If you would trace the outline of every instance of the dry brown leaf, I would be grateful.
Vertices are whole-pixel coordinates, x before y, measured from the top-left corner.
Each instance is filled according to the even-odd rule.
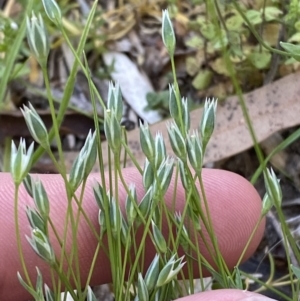
[[[275,82],[244,95],[250,117],[252,120],[257,139],[260,142],[280,130],[300,124],[300,108],[299,104],[300,98],[300,73],[296,73],[285,77]],[[244,119],[240,105],[237,97],[233,96],[226,99],[223,103],[218,106],[217,119],[217,124],[212,138],[208,146],[204,162],[214,162],[231,156],[241,152],[253,146],[253,142]],[[139,130],[137,129],[128,133],[128,142],[136,160],[142,165],[144,161],[144,155],[140,147],[139,138]],[[197,109],[191,113],[191,128],[197,128],[202,114],[202,109]],[[152,134],[161,131],[165,138],[168,137],[165,122],[159,122],[151,127]],[[108,163],[106,155],[107,153],[107,144],[103,143],[103,158],[106,169]],[[167,152],[171,154],[171,149],[169,141],[165,139],[167,147]],[[128,166],[133,165],[128,159]]]
[[[124,99],[129,103],[131,107],[139,116],[150,124],[154,123],[162,119],[161,118],[160,114],[156,111],[151,110],[147,111],[144,110],[148,104],[146,98],[147,93],[154,91],[151,83],[149,79],[146,74],[138,69],[134,62],[129,59],[125,54],[116,52],[108,52],[103,55],[104,61],[107,66],[114,64],[114,70],[111,74],[111,76],[115,82],[119,83]]]

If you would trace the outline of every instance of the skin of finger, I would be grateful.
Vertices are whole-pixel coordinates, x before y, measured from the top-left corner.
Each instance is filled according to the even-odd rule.
[[[210,205],[211,215],[221,251],[230,266],[233,267],[247,240],[259,216],[261,208],[261,200],[252,186],[240,176],[229,172],[213,170],[203,170],[204,185]],[[16,271],[22,271],[17,250],[13,212],[13,192],[14,188],[9,174],[0,174],[1,185],[0,190],[0,241],[1,245],[0,252],[0,271],[1,275],[0,286],[0,300],[15,301],[27,300],[28,296],[21,287],[16,277]],[[22,186],[19,197],[19,207],[20,225],[24,255],[33,283],[35,283],[36,275],[36,265],[41,269],[46,283],[50,283],[47,266],[34,253],[25,238],[25,234],[30,236],[30,230],[25,211],[26,205],[33,206],[33,202]],[[51,217],[59,233],[62,234],[67,203],[63,182],[59,175],[37,175],[44,184],[51,203]],[[78,235],[78,244],[81,267],[81,275],[83,284],[86,279],[97,243],[85,221],[81,219]],[[91,187],[100,176],[94,174],[90,178],[82,206],[97,229],[98,217],[98,208],[94,199]],[[96,268],[91,283],[105,283],[111,280],[109,261],[101,251],[97,260]],[[127,169],[123,171],[127,184],[135,183],[140,198],[143,192],[141,177],[135,169]],[[246,255],[247,258],[254,251],[260,240],[264,229],[264,223],[262,223]],[[177,192],[176,210],[181,210],[184,205],[184,192],[179,188]],[[172,197],[172,184],[166,195],[166,202],[170,206]],[[124,205],[125,195],[125,189],[120,186],[120,203]],[[153,248],[147,248],[148,263],[154,258]],[[58,255],[60,250],[56,244],[55,249]],[[73,243],[69,238],[68,247]]]
[[[201,293],[199,293],[189,296],[178,299],[175,301],[277,301],[275,300],[262,295],[251,292],[233,289],[219,289],[221,290],[208,291]]]

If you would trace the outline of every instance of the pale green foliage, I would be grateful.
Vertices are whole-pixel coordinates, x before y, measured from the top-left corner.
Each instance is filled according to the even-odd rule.
[[[84,215],[82,203],[84,199],[86,180],[96,162],[99,130],[88,134],[86,141],[72,167],[69,178],[62,173],[68,199],[68,205],[64,230],[66,234],[70,232],[73,243],[70,252],[65,256],[67,235],[58,239],[63,252],[61,258],[55,256],[49,237],[49,226],[55,232],[50,213],[51,202],[42,183],[34,180],[28,175],[33,153],[33,143],[26,152],[25,141],[21,140],[18,150],[12,143],[11,172],[17,187],[23,181],[27,191],[34,200],[36,208],[27,207],[26,212],[31,228],[31,237],[26,237],[35,252],[51,267],[53,272],[75,299],[93,301],[97,300],[88,283],[85,288],[79,281],[76,288],[78,295],[74,294],[69,278],[76,278],[80,274],[77,241],[79,221],[85,219],[90,228],[84,228],[92,233],[98,243],[94,260],[101,251],[106,254],[109,261],[116,301],[125,300],[159,300],[170,301],[180,296],[177,277],[187,261],[188,277],[202,273],[203,264],[214,276],[220,286],[242,288],[241,272],[237,267],[233,273],[226,267],[216,239],[205,194],[202,176],[202,166],[206,148],[215,128],[217,100],[206,100],[200,124],[197,129],[191,129],[188,100],[180,95],[173,58],[176,44],[175,34],[169,14],[166,9],[162,15],[162,38],[170,56],[174,83],[169,87],[169,111],[174,120],[168,126],[169,141],[175,156],[171,157],[167,152],[165,140],[161,133],[157,133],[154,138],[147,123],[140,124],[140,144],[146,158],[143,170],[139,168],[143,188],[127,182],[123,177],[119,159],[122,147],[126,149],[126,141],[120,124],[123,112],[123,105],[121,92],[119,84],[109,84],[108,100],[104,115],[104,130],[109,147],[114,156],[114,162],[109,167],[108,177],[103,177],[93,185],[94,198],[99,208],[96,212],[100,229],[91,223],[88,216]],[[40,14],[37,19],[33,13],[31,20],[27,18],[27,32],[30,48],[42,66],[46,67],[49,48],[47,32]],[[22,112],[33,138],[51,154],[50,144],[51,138],[42,120],[30,103],[23,108]],[[281,188],[273,170],[266,170],[265,177],[267,193],[263,201],[262,216],[266,215],[276,201],[280,206],[282,197]],[[217,25],[208,20],[199,20],[202,34],[213,44],[215,49],[220,49],[232,42],[224,29],[218,30]],[[60,292],[50,290],[48,285],[44,283],[44,291],[42,278],[39,269],[36,288],[26,283],[18,273],[19,282],[39,301],[44,293],[47,301],[55,301]],[[55,0],[43,0],[45,11],[50,20],[63,32],[61,12]],[[209,264],[199,250],[199,236],[206,246],[218,269]],[[74,70],[80,65],[90,81],[89,70],[82,65],[80,56],[83,50],[74,54],[76,63]],[[156,249],[156,254],[149,267],[145,266],[145,256],[149,250]],[[178,203],[177,185],[183,185],[185,202]],[[68,270],[65,276],[58,267],[70,264],[74,270]],[[267,9],[268,19],[273,18],[276,11]],[[165,201],[167,193],[172,195],[172,203]],[[134,155],[127,148],[126,152],[134,159]],[[126,201],[124,205],[120,201],[124,195]],[[184,251],[184,256],[179,255],[179,249]],[[186,289],[193,294],[192,286]],[[178,204],[183,207],[179,213]],[[93,261],[91,271],[95,268]]]

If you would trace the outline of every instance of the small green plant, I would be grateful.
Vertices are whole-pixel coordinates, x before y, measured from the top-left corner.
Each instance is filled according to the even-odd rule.
[[[191,129],[188,101],[179,94],[174,57],[176,41],[171,19],[167,10],[162,12],[162,39],[171,59],[173,81],[168,94],[170,114],[174,120],[168,126],[169,138],[175,157],[167,155],[164,139],[159,133],[153,137],[147,124],[140,124],[140,141],[145,157],[145,163],[143,168],[136,164],[136,168],[140,171],[145,192],[138,202],[136,187],[124,181],[120,161],[121,149],[125,149],[134,162],[134,156],[127,147],[126,138],[120,124],[122,113],[122,100],[120,86],[111,84],[109,88],[107,105],[104,104],[90,77],[83,51],[89,29],[95,13],[97,1],[93,5],[87,20],[86,26],[77,49],[73,48],[62,25],[60,9],[54,0],[44,0],[43,4],[47,16],[61,32],[74,55],[75,60],[58,113],[54,110],[47,69],[47,60],[49,52],[49,43],[43,19],[39,13],[26,18],[28,43],[43,72],[54,128],[48,133],[42,120],[31,104],[22,110],[28,129],[39,147],[33,156],[33,144],[26,150],[25,141],[21,140],[18,149],[13,142],[11,153],[11,172],[15,185],[15,219],[18,248],[23,269],[18,275],[20,282],[36,301],[42,299],[44,294],[47,301],[59,301],[62,285],[70,293],[74,300],[96,300],[88,282],[81,284],[77,234],[80,219],[85,219],[98,242],[94,255],[96,259],[101,249],[107,254],[111,269],[113,292],[116,300],[172,300],[194,291],[193,279],[195,275],[203,275],[204,268],[210,272],[221,288],[243,288],[242,279],[243,274],[238,267],[257,228],[264,217],[273,205],[280,211],[281,195],[280,186],[273,171],[265,170],[265,178],[267,193],[264,199],[261,215],[237,264],[236,268],[232,271],[227,267],[220,251],[212,223],[202,177],[203,158],[216,122],[217,101],[213,99],[206,100],[202,117],[197,129]],[[59,128],[74,86],[76,72],[79,67],[85,74],[89,83],[91,98],[95,107],[96,100],[100,102],[105,110],[104,127],[105,133],[114,161],[108,172],[108,177],[104,176],[100,135],[96,112],[94,116],[96,131],[89,134],[83,147],[73,165],[69,176],[63,163],[64,157],[59,134]],[[50,155],[64,182],[68,201],[63,236],[58,236],[57,227],[51,218],[51,202],[41,181],[33,179],[28,173],[31,166],[44,151]],[[20,183],[24,183],[28,193],[34,199],[35,207],[27,207],[26,212],[31,228],[31,237],[26,237],[34,252],[47,263],[52,277],[52,283],[43,283],[42,275],[38,267],[36,286],[32,284],[22,250],[18,205]],[[86,188],[87,179],[98,156],[101,173],[101,181],[94,184],[93,190],[96,202],[99,207],[99,219],[100,231],[94,227],[89,218],[81,208]],[[172,206],[166,206],[165,195],[173,178],[174,182],[174,195],[179,184],[184,187],[186,201],[184,207],[179,212],[175,194]],[[150,238],[156,253],[150,265],[145,267],[145,240]],[[60,165],[51,151],[50,144],[54,137],[59,148]],[[119,201],[121,184],[127,193],[125,209],[122,210]],[[60,246],[60,254],[55,254],[49,235],[50,229]],[[199,243],[201,239],[210,255],[212,262],[208,261],[200,252]],[[287,235],[286,248],[290,244],[296,253],[300,263],[299,252],[292,240]],[[73,242],[71,251],[67,252],[66,245],[69,232]],[[142,236],[136,242],[137,232],[142,230]],[[293,48],[285,46],[297,58]],[[205,283],[201,280],[201,289],[205,290]],[[95,261],[89,270],[92,276]],[[181,269],[185,266],[188,271],[184,274]],[[179,279],[184,279],[184,287],[180,284]],[[168,238],[164,233],[164,229],[168,229]],[[292,266],[291,271],[299,272]],[[289,229],[283,224],[287,234]]]

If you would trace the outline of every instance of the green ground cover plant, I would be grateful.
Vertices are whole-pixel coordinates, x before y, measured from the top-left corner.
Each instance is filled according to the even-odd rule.
[[[37,300],[58,301],[63,287],[70,293],[74,300],[97,300],[88,283],[81,283],[77,243],[79,220],[83,217],[90,226],[90,230],[97,238],[98,244],[94,254],[95,260],[101,248],[106,252],[111,267],[113,292],[116,300],[171,300],[194,292],[194,274],[202,276],[204,268],[211,272],[216,287],[245,289],[245,278],[254,278],[239,270],[239,265],[255,232],[261,221],[273,205],[278,213],[284,234],[286,252],[292,249],[299,264],[300,260],[299,249],[289,230],[281,209],[282,194],[279,182],[273,170],[268,168],[256,140],[231,60],[225,26],[218,22],[218,1],[213,1],[208,7],[215,33],[215,39],[219,39],[220,46],[226,66],[241,102],[265,179],[266,194],[263,200],[261,215],[235,269],[229,271],[220,252],[209,212],[202,176],[202,161],[216,122],[217,100],[213,99],[206,100],[198,128],[190,129],[189,103],[181,95],[177,81],[174,57],[176,41],[172,23],[167,9],[162,12],[162,39],[171,60],[173,81],[169,89],[168,102],[170,115],[174,119],[167,126],[170,141],[175,157],[167,155],[164,139],[159,133],[153,137],[147,124],[140,124],[140,139],[145,158],[144,166],[135,165],[142,175],[145,192],[142,200],[138,203],[135,185],[129,185],[124,181],[120,160],[121,148],[125,149],[129,157],[134,161],[134,156],[126,145],[126,134],[120,124],[123,110],[121,91],[119,85],[110,83],[107,104],[103,102],[91,78],[84,49],[97,6],[95,1],[88,16],[78,46],[74,48],[62,23],[62,13],[55,0],[43,0],[43,13],[62,34],[75,58],[58,112],[55,108],[48,75],[47,64],[50,48],[47,30],[41,12],[32,12],[33,1],[28,1],[26,14],[15,39],[15,49],[19,49],[25,34],[32,53],[40,65],[45,83],[54,128],[49,132],[32,104],[23,107],[22,112],[31,135],[39,147],[34,153],[33,143],[28,148],[22,138],[17,147],[13,141],[11,149],[11,172],[15,185],[15,220],[18,249],[23,269],[17,276],[26,290]],[[64,163],[64,155],[59,130],[75,84],[75,76],[80,68],[89,82],[90,95],[94,108],[95,133],[90,132],[68,176]],[[43,153],[47,151],[64,181],[68,202],[63,237],[59,237],[50,215],[51,205],[42,182],[31,177],[29,173],[31,167]],[[43,283],[43,276],[37,267],[37,279],[35,285],[28,275],[27,264],[23,256],[19,223],[19,187],[24,184],[36,207],[28,207],[26,211],[31,230],[31,237],[26,237],[36,254],[48,264],[52,275],[53,284]],[[95,199],[99,207],[99,219],[100,231],[94,227],[81,207],[87,179],[98,157],[101,179],[93,188]],[[105,111],[103,128],[114,160],[110,167],[108,181],[104,176],[99,123],[95,107],[99,101]],[[175,177],[173,209],[176,202],[176,185],[182,184],[185,190],[186,202],[182,212],[171,211],[165,205],[165,195],[172,177]],[[260,39],[249,19],[238,6],[233,0],[232,4],[260,42],[262,47],[299,60],[300,53],[297,45],[281,42],[284,52],[271,48]],[[294,296],[284,296],[270,283],[260,283],[262,287],[266,287],[287,300],[295,300],[299,294],[299,268],[290,264],[289,280]],[[145,240],[150,238],[156,253],[149,267],[145,269]],[[0,92],[7,81],[16,57],[16,51],[10,53],[8,68],[0,83]],[[200,253],[198,237],[204,242],[216,267],[212,266]],[[120,182],[127,192],[125,211],[121,211],[119,201]],[[49,238],[49,231],[54,233],[60,245],[60,254],[55,254]],[[71,253],[66,254],[66,238],[70,231],[73,241]],[[49,145],[54,138],[60,155],[57,161]],[[167,221],[169,236],[163,236],[163,218]],[[138,245],[135,240],[137,232],[142,230],[142,238]],[[201,280],[201,289],[206,291],[206,284]],[[187,269],[187,276],[182,271],[184,265]],[[92,264],[89,279],[95,269]],[[204,230],[209,234],[209,239],[204,236]],[[177,249],[182,249],[184,254],[179,253]],[[126,270],[131,271],[126,277]],[[133,251],[134,261],[130,255]],[[107,244],[103,243],[105,237]]]

